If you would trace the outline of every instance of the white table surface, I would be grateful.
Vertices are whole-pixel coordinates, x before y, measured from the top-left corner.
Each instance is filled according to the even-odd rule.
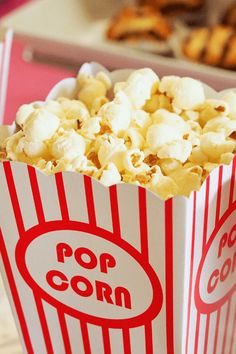
[[[14,322],[9,303],[7,299],[5,291],[3,287],[2,280],[0,277],[0,353],[3,354],[23,354],[19,340],[17,331]]]

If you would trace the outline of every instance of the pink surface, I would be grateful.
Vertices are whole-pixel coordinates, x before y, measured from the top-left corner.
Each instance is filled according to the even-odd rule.
[[[72,76],[75,74],[68,70],[43,64],[36,63],[34,62],[28,63],[22,60],[22,54],[24,47],[19,41],[14,40],[13,43],[9,75],[9,79],[4,123],[10,123],[14,120],[16,112],[19,106],[25,103],[44,99],[51,88],[60,80],[66,77]],[[8,13],[18,7],[31,0],[4,0],[0,5],[0,17]]]
[[[22,60],[22,52],[24,47],[20,42],[15,40],[13,44],[10,66],[7,98],[4,123],[10,123],[14,120],[15,114],[19,106],[25,103],[44,99],[49,91],[57,82],[66,77],[74,76],[74,73],[68,70],[44,64],[32,62],[29,63]]]
[[[30,1],[31,0],[2,0],[0,6],[0,16],[4,16],[5,15],[14,9]]]

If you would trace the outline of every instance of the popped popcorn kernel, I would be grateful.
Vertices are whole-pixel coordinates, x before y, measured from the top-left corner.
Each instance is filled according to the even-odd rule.
[[[188,77],[166,76],[161,79],[150,69],[144,68],[132,72],[125,81],[114,82],[108,72],[98,72],[95,76],[79,73],[73,99],[62,97],[52,100],[22,105],[16,113],[17,132],[6,139],[0,148],[0,160],[20,161],[32,165],[49,175],[65,171],[79,172],[97,179],[105,186],[111,186],[118,183],[129,183],[147,188],[164,200],[179,195],[188,197],[193,191],[197,191],[211,172],[221,164],[231,164],[236,152],[236,92],[232,91],[225,94],[220,98],[206,98],[203,86],[199,81]]]

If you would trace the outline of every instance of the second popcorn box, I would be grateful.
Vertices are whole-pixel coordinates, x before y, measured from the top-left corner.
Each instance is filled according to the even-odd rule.
[[[159,196],[165,199],[176,192],[172,185],[163,183],[157,195],[143,187],[139,182],[134,185],[123,183],[107,186],[88,175],[67,171],[49,176],[26,163],[6,160],[0,166],[0,237],[1,267],[5,283],[25,352],[41,354],[47,353],[138,354],[223,354],[234,354],[236,349],[236,197],[235,173],[236,167],[236,157],[230,164],[217,166],[209,175],[198,190],[191,192],[189,197],[177,196],[163,201]],[[63,97],[73,98],[76,91],[75,79],[69,79],[58,84],[49,95],[47,101]],[[81,72],[93,76],[105,69],[95,64],[85,64]],[[113,83],[127,79],[129,72],[121,71],[110,74]],[[199,169],[192,165],[188,173],[198,176]],[[109,175],[103,173],[100,180],[109,185]],[[24,113],[17,122],[24,124]],[[13,138],[11,142],[14,151],[16,142]],[[212,98],[213,89],[206,88]],[[40,107],[45,103],[36,102],[35,106]],[[176,144],[174,154],[178,153]],[[59,154],[58,145],[55,154]]]

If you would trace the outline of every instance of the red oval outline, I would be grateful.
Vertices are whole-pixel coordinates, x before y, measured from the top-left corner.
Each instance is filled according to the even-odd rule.
[[[81,319],[96,325],[106,325],[112,328],[136,327],[145,324],[146,321],[151,321],[158,315],[161,310],[163,302],[163,294],[161,285],[157,275],[151,266],[136,249],[124,240],[115,236],[112,232],[103,229],[99,227],[76,221],[58,220],[60,221],[50,221],[43,224],[37,225],[26,231],[23,237],[18,241],[15,253],[16,263],[19,271],[23,278],[33,291],[36,291],[47,302],[53,306],[63,308],[64,312],[76,318]],[[90,315],[76,310],[54,298],[45,291],[33,280],[27,267],[25,258],[27,249],[31,242],[43,234],[55,231],[61,231],[63,230],[69,230],[85,232],[89,233],[91,236],[94,235],[112,243],[122,249],[132,257],[142,268],[145,272],[151,284],[153,293],[153,298],[150,305],[142,314],[126,319],[108,319]]]
[[[196,307],[198,308],[201,313],[208,314],[217,310],[223,305],[236,290],[236,281],[235,283],[229,291],[220,299],[210,304],[205,303],[201,298],[199,286],[200,284],[200,280],[203,267],[209,250],[212,244],[217,236],[220,229],[226,221],[231,214],[235,211],[236,211],[236,200],[227,210],[223,215],[216,226],[208,241],[206,246],[206,250],[201,259],[198,269],[196,278],[195,289],[194,294]]]

